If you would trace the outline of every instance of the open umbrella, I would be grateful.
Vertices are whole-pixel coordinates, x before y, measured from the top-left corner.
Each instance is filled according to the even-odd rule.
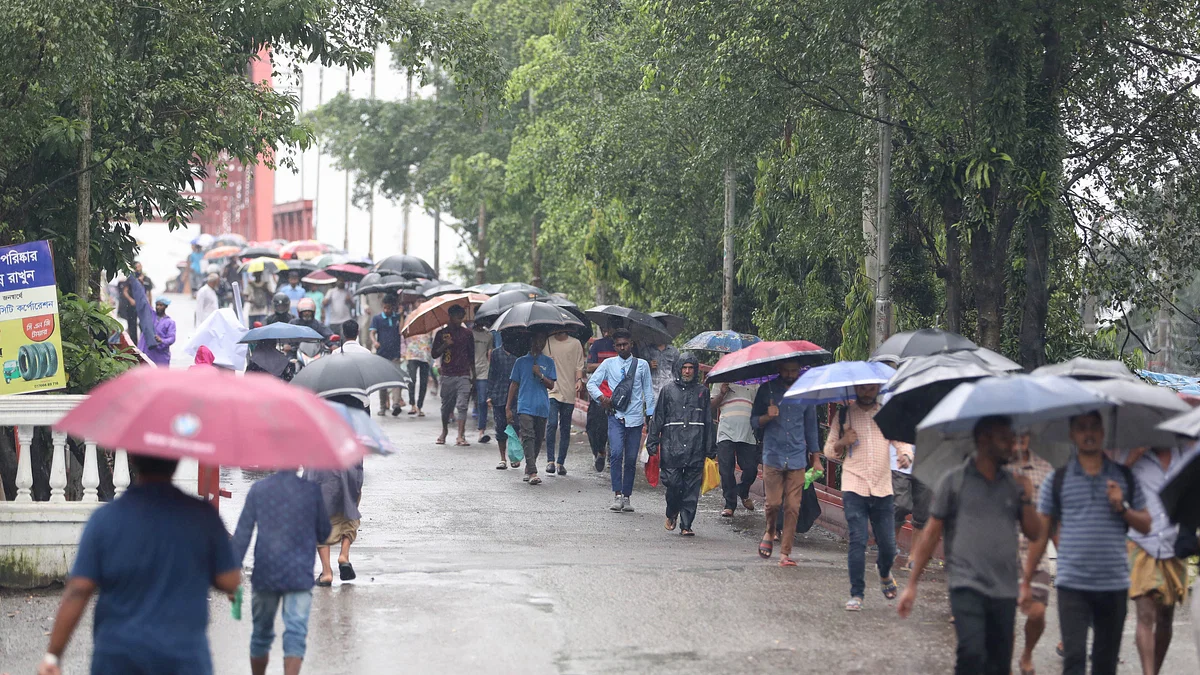
[[[359,282],[369,274],[369,270],[364,267],[348,263],[343,263],[339,264],[333,264],[323,269],[324,272],[333,276],[338,279],[348,282]]]
[[[422,296],[426,298],[431,298],[446,294],[455,293],[461,293],[464,289],[458,284],[450,281],[438,279],[433,279],[419,287]]]
[[[721,330],[723,331],[705,331],[691,338],[683,345],[682,350],[697,350],[727,353],[734,352],[756,343],[761,342],[761,338],[753,335]]]
[[[437,277],[436,271],[426,262],[415,256],[399,254],[387,257],[377,263],[374,267],[374,271],[385,272],[391,272],[412,279],[419,278],[432,279]]]
[[[326,253],[311,259],[311,262],[319,268],[325,268],[331,265],[349,262],[349,255],[341,253]]]
[[[506,291],[493,296],[479,306],[475,312],[474,317],[475,322],[485,326],[491,326],[494,321],[509,308],[517,304],[530,301],[528,297],[519,291]]]
[[[213,245],[215,239],[212,234],[202,233],[190,241],[190,245],[200,246],[203,250]]]
[[[1042,366],[1034,370],[1031,374],[1038,375],[1056,375],[1072,377],[1081,380],[1098,380],[1114,378],[1129,380],[1139,380],[1124,363],[1114,360],[1101,360],[1078,357],[1061,363]]]
[[[317,285],[331,285],[336,283],[337,279],[323,270],[317,270],[317,271],[310,273],[302,278],[302,282]]]
[[[891,367],[878,362],[856,361],[844,361],[812,368],[802,374],[786,392],[783,399],[785,403],[819,404],[845,402],[855,399],[855,386],[886,383],[895,372]]]
[[[608,325],[624,327],[632,331],[634,342],[652,344],[670,343],[673,338],[658,320],[648,314],[632,309],[615,305],[599,305],[584,311],[590,320],[602,326]]]
[[[246,262],[239,268],[239,272],[251,274],[267,271],[272,273],[291,269],[286,261],[271,257],[257,257]]]
[[[544,290],[526,283],[516,282],[508,282],[504,283],[488,283],[475,285],[464,289],[468,292],[476,292],[491,296],[510,291],[517,291],[525,294],[527,299],[532,299],[551,295]]]
[[[207,251],[204,256],[204,260],[209,260],[232,257],[236,256],[242,249],[242,246],[225,245],[223,246],[217,246]]]
[[[798,340],[796,341],[761,341],[738,351],[727,354],[720,358],[709,373],[706,382],[711,383],[735,382],[771,376],[776,373],[780,362],[794,360],[803,365],[814,366],[828,360],[831,356],[827,350],[809,341]]]
[[[320,341],[324,339],[319,333],[310,327],[280,322],[276,322],[262,327],[252,329],[245,333],[239,341],[246,344],[267,340],[274,340],[294,342],[303,341]]]
[[[916,442],[916,426],[941,400],[961,383],[1001,374],[1007,371],[982,359],[978,350],[966,350],[913,358],[903,362],[886,385],[886,390],[892,395],[876,414],[874,420],[886,438],[907,443]]]
[[[351,428],[325,402],[304,389],[292,387],[269,375],[249,374],[241,378],[214,368],[180,369],[134,368],[94,389],[90,396],[54,425],[57,430],[111,448],[123,448],[131,452],[166,458],[193,458],[212,465],[275,468],[309,467],[339,469],[355,465],[366,452]]]
[[[685,326],[686,320],[682,317],[663,312],[650,312],[650,316],[658,320],[673,339],[679,335]]]
[[[326,400],[327,404],[332,407],[353,430],[357,436],[357,440],[366,448],[376,454],[383,455],[394,454],[398,449],[379,425],[374,421],[366,410],[354,408],[334,401]]]
[[[492,323],[492,329],[503,331],[510,329],[541,329],[550,330],[563,327],[576,327],[584,325],[579,320],[566,310],[547,303],[532,301],[528,301],[512,306]]]
[[[936,485],[944,474],[962,463],[974,450],[972,434],[977,421],[990,416],[1006,416],[1011,418],[1015,429],[1026,429],[1096,410],[1107,410],[1113,405],[1108,398],[1072,379],[1064,377],[1015,374],[991,377],[958,385],[917,426],[917,447],[913,475],[927,484]],[[1057,468],[1064,465],[1069,457],[1069,446],[1058,443],[1034,443],[1032,449]]]
[[[1164,486],[1159,494],[1165,510],[1171,521],[1179,524],[1184,527],[1193,528],[1200,527],[1200,443],[1183,453],[1181,458],[1168,472]]]
[[[348,395],[368,396],[379,389],[405,387],[411,379],[395,363],[377,355],[359,351],[349,352],[337,350],[331,354],[318,358],[307,365],[293,378],[292,383],[308,389],[323,396]]]
[[[244,261],[256,258],[275,258],[277,253],[274,249],[258,246],[253,246],[242,249],[237,255]]]
[[[235,246],[239,248],[244,248],[247,244],[247,239],[242,235],[234,233],[226,233],[216,236],[212,244],[218,246],[224,245],[231,246]]]
[[[473,307],[472,301],[484,301],[487,297],[480,294],[459,293],[442,295],[430,299],[420,304],[409,313],[402,327],[401,332],[406,338],[431,332],[448,323],[450,308],[455,306],[462,307],[466,312],[466,318],[470,319]]]
[[[569,313],[581,322],[581,326],[572,328],[569,333],[583,343],[586,354],[588,341],[594,336],[591,322],[581,308],[567,298],[556,295],[548,295],[534,299],[555,306]]]
[[[942,352],[976,348],[977,344],[958,334],[934,328],[928,328],[915,331],[898,333],[890,337],[873,352],[870,361],[900,361],[913,357],[926,356]]]
[[[1159,425],[1191,410],[1190,406],[1171,390],[1149,385],[1135,379],[1110,378],[1081,381],[1082,386],[1107,396],[1116,406],[1102,413],[1105,424],[1105,449],[1127,450],[1143,446],[1171,447],[1177,445],[1178,441],[1174,433],[1157,429]],[[1041,426],[1035,431],[1039,442],[1070,442],[1069,427],[1066,422],[1061,421]]]
[[[279,257],[285,259],[311,260],[323,254],[331,251],[332,247],[319,241],[311,239],[291,242],[280,248]]]

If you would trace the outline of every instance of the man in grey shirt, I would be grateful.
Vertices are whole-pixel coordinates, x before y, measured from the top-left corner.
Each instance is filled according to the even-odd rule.
[[[897,607],[901,617],[908,617],[915,602],[918,581],[945,529],[948,555],[950,601],[957,637],[955,674],[1007,675],[1010,671],[1020,571],[1016,522],[1031,541],[1038,537],[1041,525],[1032,501],[1033,488],[1027,478],[1014,476],[1000,468],[1012,459],[1015,437],[1009,418],[994,416],[978,420],[973,432],[977,454],[962,466],[945,475],[936,490],[931,518],[915,548],[913,573]]]

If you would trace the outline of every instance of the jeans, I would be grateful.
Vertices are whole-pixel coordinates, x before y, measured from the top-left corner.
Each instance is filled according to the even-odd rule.
[[[956,675],[1007,675],[1010,671],[1013,646],[1016,612],[1016,598],[993,598],[967,588],[955,588],[950,590],[950,602],[957,639],[956,661],[955,670]]]
[[[419,411],[424,405],[430,373],[430,363],[423,361],[409,360],[407,363],[407,368],[411,381],[409,387],[409,398],[410,404],[414,402]],[[417,392],[418,383],[419,385],[419,398]]]
[[[482,432],[487,429],[488,409],[487,398],[489,382],[485,379],[477,379],[475,385],[476,418],[478,430]]]
[[[536,463],[545,440],[546,426],[546,418],[523,414],[517,414],[518,434],[524,451],[525,463],[525,474],[534,475],[538,474]]]
[[[253,626],[250,642],[250,658],[260,658],[267,657],[275,636],[274,630],[275,614],[281,603],[284,627],[283,650],[285,657],[304,658],[306,650],[306,639],[312,600],[311,589],[301,591],[281,592],[264,591],[253,589],[251,605]]]
[[[761,452],[756,444],[726,440],[716,443],[717,457],[721,479],[721,485],[724,498],[724,508],[732,510],[736,508],[737,500],[749,498],[749,490],[757,478],[758,468],[761,461]],[[741,477],[739,481],[735,473],[735,466],[741,469]]]
[[[844,512],[849,532],[849,542],[848,563],[852,597],[864,598],[865,586],[865,557],[869,524],[878,545],[877,567],[881,578],[889,578],[896,552],[895,541],[893,496],[865,497],[849,491],[842,494]]]
[[[574,409],[574,403],[561,402],[551,398],[549,402],[550,408],[550,414],[547,421],[546,435],[547,443],[547,460],[557,464],[564,464],[570,442],[570,436],[572,425],[572,417]],[[556,447],[560,448],[556,456]],[[558,441],[556,445],[556,432]]]
[[[1079,591],[1059,586],[1057,590],[1059,602],[1059,613],[1064,655],[1063,675],[1085,675],[1087,664],[1087,634],[1090,625],[1094,631],[1091,661],[1093,675],[1115,675],[1118,666],[1120,645],[1127,608],[1127,590],[1113,591]]]
[[[610,473],[613,492],[622,494],[627,497],[631,495],[636,474],[637,460],[640,446],[642,426],[626,427],[624,421],[611,414],[608,418],[608,438],[610,446]]]

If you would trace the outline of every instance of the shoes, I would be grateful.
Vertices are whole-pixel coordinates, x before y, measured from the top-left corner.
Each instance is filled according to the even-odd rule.
[[[547,464],[546,468],[546,472],[551,475],[554,475],[556,472],[555,464],[552,462]]]
[[[755,504],[751,498],[747,497],[742,500],[743,507],[749,511],[753,512],[755,509]]]
[[[565,467],[561,464],[557,464],[556,467],[557,475],[562,476],[568,475]]]
[[[617,512],[621,512],[624,507],[624,501],[622,495],[616,494],[614,497],[614,502],[609,508],[610,511]]]
[[[630,505],[630,497],[626,496],[622,496],[622,512],[634,512],[634,508]]]
[[[606,458],[604,453],[596,453],[594,465],[597,472],[602,472],[605,467]]]

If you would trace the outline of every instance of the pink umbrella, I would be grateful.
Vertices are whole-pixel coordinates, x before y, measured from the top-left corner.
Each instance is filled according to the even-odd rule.
[[[323,271],[337,278],[345,281],[356,282],[362,280],[363,277],[371,272],[367,269],[360,266],[348,263],[343,263],[326,266]]]
[[[819,345],[798,339],[797,341],[762,341],[722,356],[712,368],[706,381],[710,383],[735,382],[758,378],[767,377],[777,372],[777,364],[782,361],[797,360],[803,366],[812,366],[825,362],[831,358],[830,353]]]
[[[90,396],[56,424],[55,430],[94,441],[101,447],[125,449],[135,453],[170,458],[193,458],[210,465],[286,468],[303,467],[341,469],[357,464],[366,452],[352,428],[329,405],[306,389],[294,387],[268,375],[248,374],[242,378],[214,368],[176,369],[135,368],[93,390]]]

